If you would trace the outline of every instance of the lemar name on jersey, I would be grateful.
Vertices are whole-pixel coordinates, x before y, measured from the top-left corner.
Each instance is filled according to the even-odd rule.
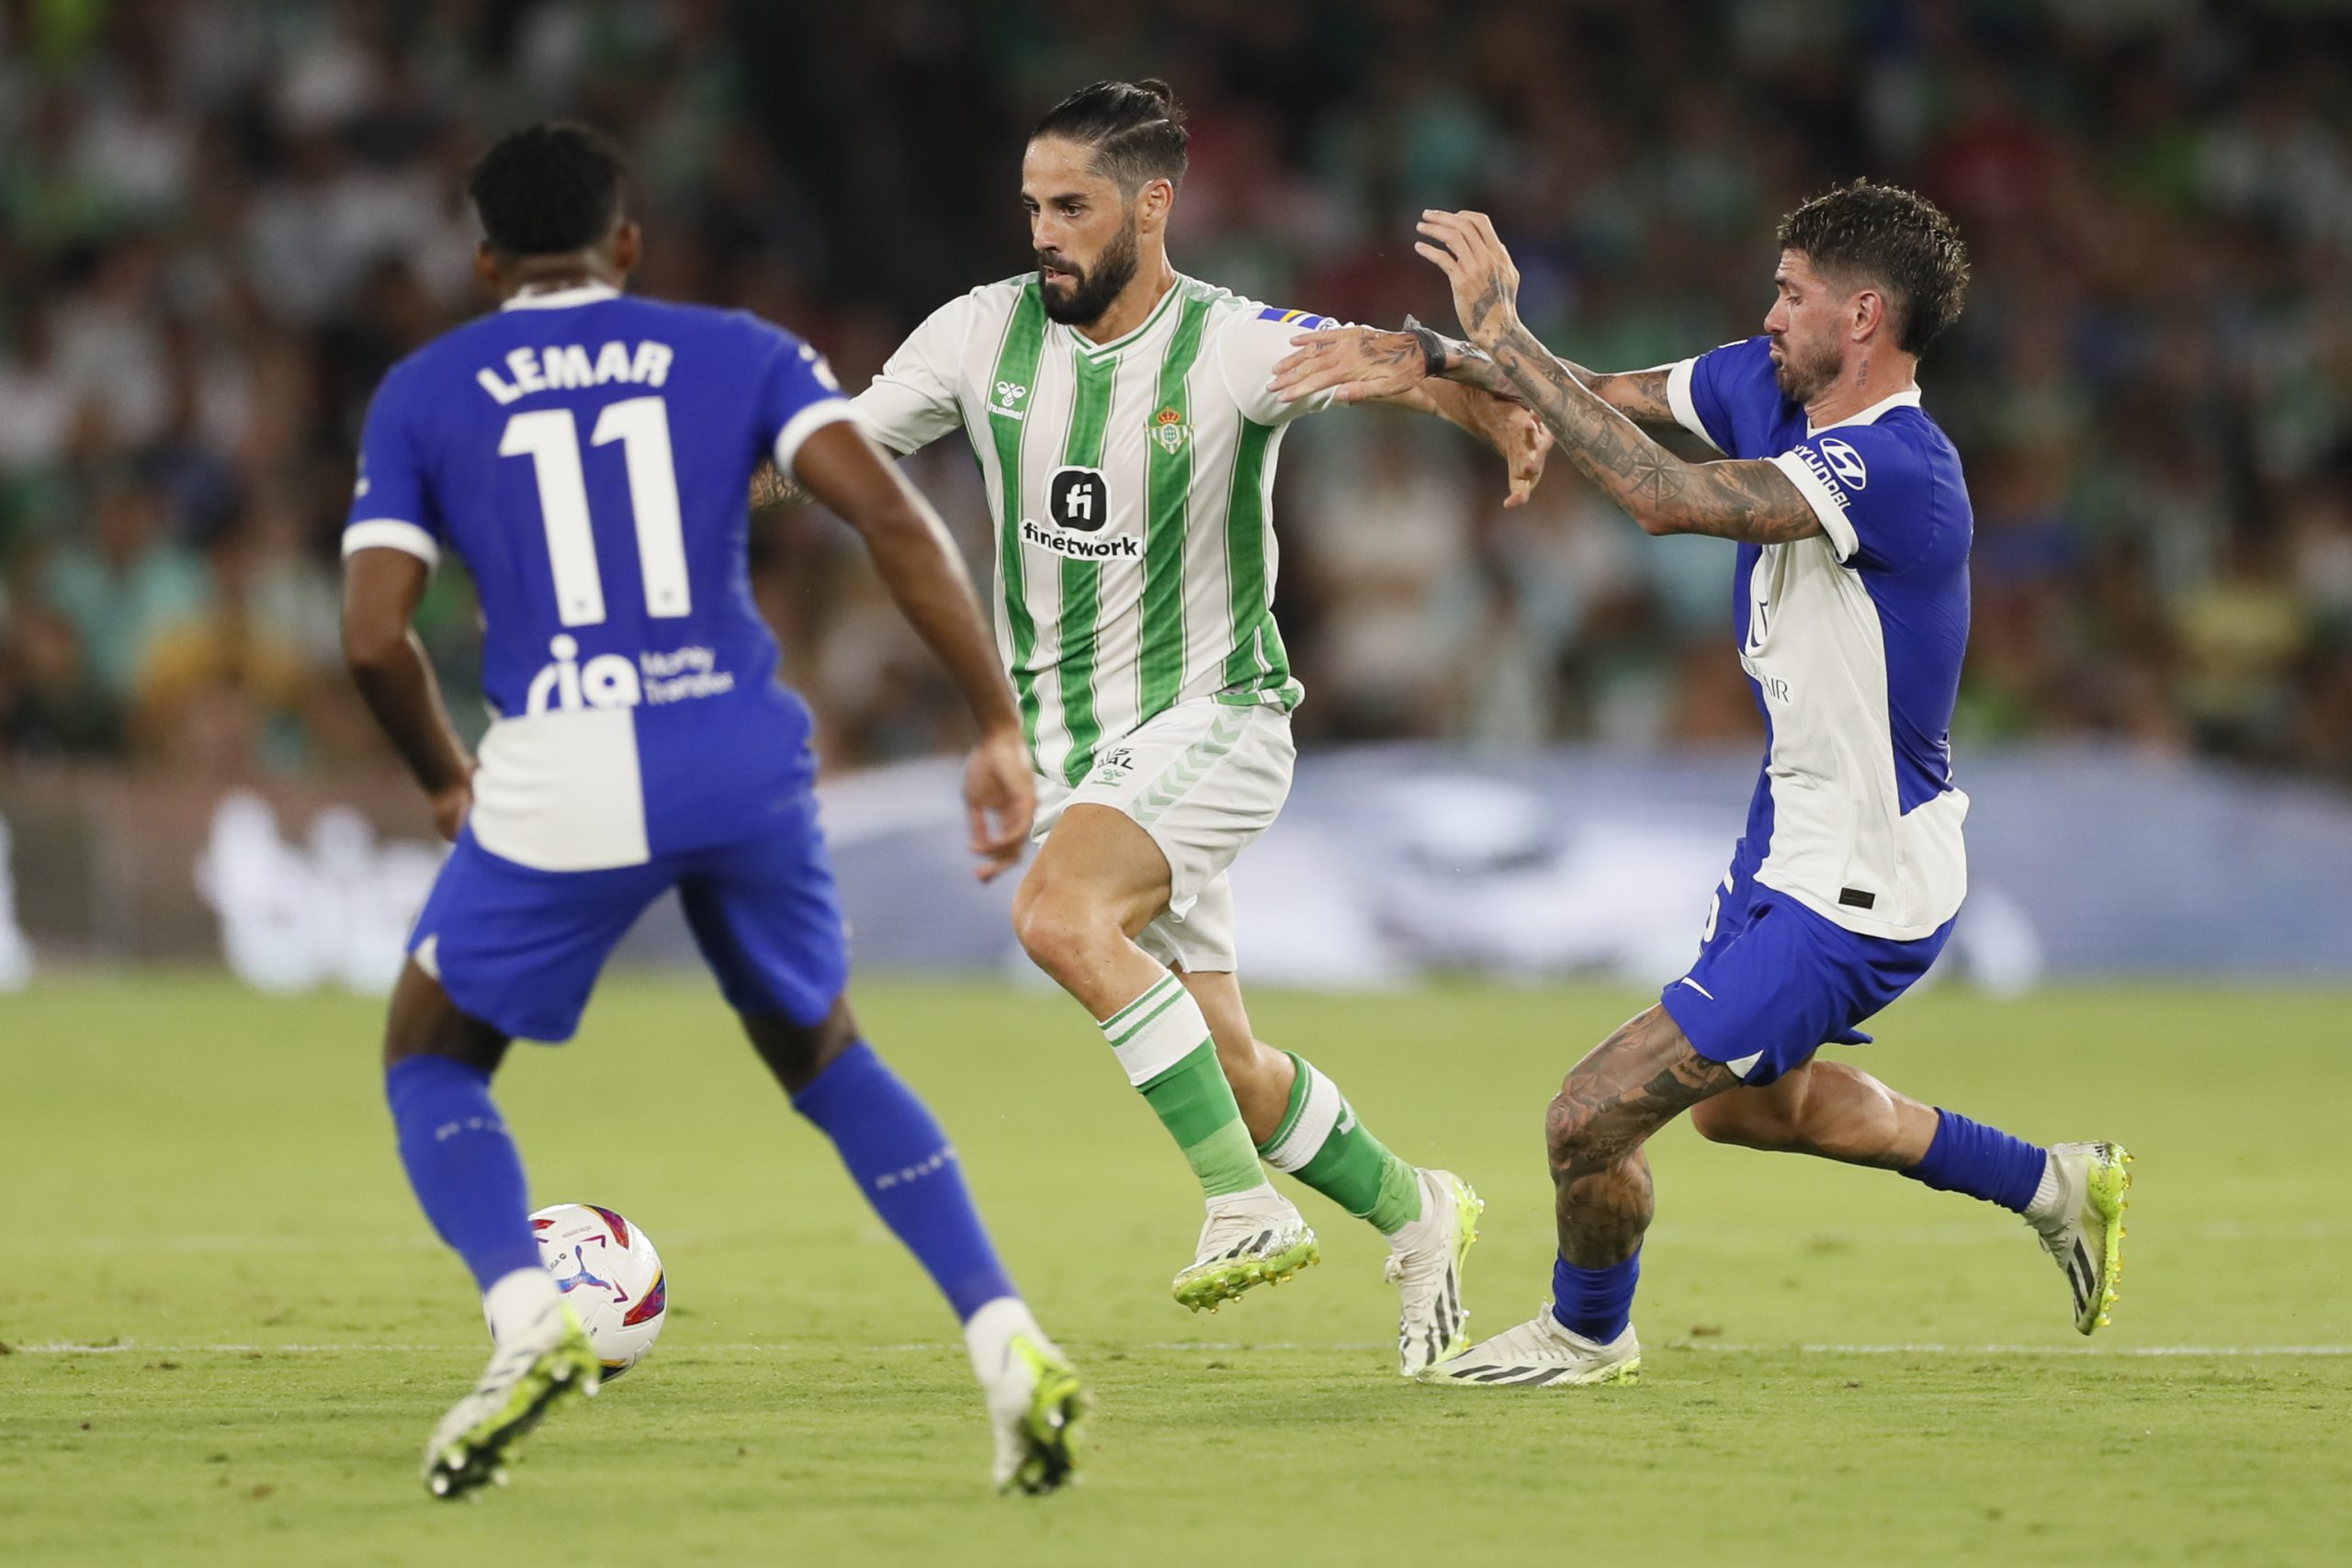
[[[605,342],[592,358],[584,344],[560,344],[538,349],[518,347],[506,354],[503,363],[512,380],[502,378],[496,370],[486,366],[476,372],[476,382],[501,405],[511,404],[528,395],[549,390],[584,388],[616,382],[643,384],[658,388],[665,384],[675,353],[669,344],[652,340],[639,341],[633,349],[617,340]]]

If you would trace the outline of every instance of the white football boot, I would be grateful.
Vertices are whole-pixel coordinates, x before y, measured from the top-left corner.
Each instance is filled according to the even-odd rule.
[[[1219,1304],[1261,1284],[1276,1285],[1320,1259],[1317,1237],[1295,1205],[1267,1186],[1256,1191],[1209,1201],[1209,1211],[1199,1241],[1194,1262],[1173,1278],[1173,1299],[1193,1311],[1216,1311]]]
[[[1046,1494],[1075,1479],[1084,1425],[1091,1404],[1071,1363],[1038,1325],[1020,1299],[1008,1296],[982,1306],[965,1325],[967,1346],[986,1402],[994,1438],[993,1483],[1001,1493]]]
[[[1563,1327],[1553,1315],[1547,1301],[1534,1318],[1419,1373],[1420,1381],[1470,1386],[1507,1387],[1631,1383],[1639,1381],[1640,1346],[1631,1324],[1609,1345],[1597,1344]]]
[[[2121,1145],[2109,1142],[2059,1144],[2049,1148],[2048,1182],[2028,1213],[2028,1223],[2065,1275],[2073,1296],[2075,1325],[2086,1337],[2107,1323],[2119,1293],[2124,1229],[2121,1219],[2131,1181],[2131,1155]]]
[[[422,1476],[430,1494],[453,1500],[488,1483],[504,1481],[503,1459],[509,1448],[564,1398],[596,1393],[602,1378],[600,1361],[578,1318],[542,1270],[532,1269],[492,1287],[492,1317],[501,1326],[496,1349],[472,1390],[454,1405],[436,1427],[425,1451]],[[529,1297],[519,1311],[499,1311],[501,1291]]]
[[[1417,1171],[1422,1197],[1422,1215],[1396,1233],[1385,1269],[1385,1279],[1400,1290],[1399,1348],[1401,1374],[1408,1378],[1458,1353],[1468,1345],[1465,1328],[1468,1310],[1462,1305],[1462,1272],[1466,1251],[1478,1239],[1477,1220],[1485,1206],[1471,1186],[1449,1171],[1423,1168]]]

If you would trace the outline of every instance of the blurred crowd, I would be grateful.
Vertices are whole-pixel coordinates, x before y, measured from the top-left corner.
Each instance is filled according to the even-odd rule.
[[[1563,354],[1602,369],[1658,364],[1754,331],[1769,301],[1773,221],[1798,198],[1860,173],[1917,185],[1956,215],[1976,258],[1969,314],[1923,367],[1927,403],[1961,446],[1976,503],[1975,631],[1958,729],[1962,747],[2091,734],[2352,780],[2352,29],[2334,7],[2236,0],[1768,0],[1712,4],[1195,0],[1186,6],[870,0],[851,7],[582,0],[327,5],[0,0],[0,767],[94,756],[208,775],[385,765],[338,665],[336,543],[368,395],[388,365],[484,303],[474,292],[462,171],[491,134],[526,117],[568,113],[605,127],[631,151],[649,243],[641,289],[752,308],[811,336],[854,389],[933,305],[1028,264],[1015,182],[1025,128],[1068,89],[1102,75],[1167,76],[1192,109],[1193,161],[1170,237],[1179,267],[1269,301],[1363,321],[1451,320],[1440,280],[1408,248],[1423,206],[1490,210],[1522,267],[1524,313]],[[1560,465],[1528,509],[1504,513],[1499,464],[1443,426],[1372,409],[1308,420],[1287,442],[1278,500],[1287,642],[1308,689],[1302,739],[1432,737],[1504,746],[1586,738],[1637,746],[1741,740],[1758,732],[1728,644],[1728,547],[1643,537]],[[953,745],[955,705],[835,523],[808,510],[759,519],[757,584],[838,767]],[[468,725],[476,625],[462,571],[440,573],[421,626]],[[915,459],[917,474],[982,563],[989,536],[970,456],[953,440]]]

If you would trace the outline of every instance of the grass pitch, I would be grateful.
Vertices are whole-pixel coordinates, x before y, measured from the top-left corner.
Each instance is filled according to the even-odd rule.
[[[379,1009],[345,999],[262,1000],[206,977],[73,981],[0,1002],[0,1181],[9,1219],[0,1333],[0,1559],[11,1563],[808,1562],[2339,1562],[2352,1559],[2352,1303],[2346,1296],[2350,997],[2152,989],[2061,991],[2007,1005],[1941,991],[1897,1006],[1861,1058],[1905,1088],[2041,1139],[2116,1136],[2138,1153],[2125,1290],[2112,1326],[2085,1348],[2060,1276],[2009,1216],[1881,1174],[1706,1145],[1678,1127],[1654,1150],[1659,1202],[1638,1311],[1647,1380],[1634,1390],[1475,1392],[1407,1385],[1396,1374],[1378,1238],[1308,1193],[1326,1260],[1296,1283],[1195,1319],[1167,1299],[1198,1214],[1183,1165],[1069,1003],[1003,990],[863,985],[866,1030],[946,1120],[1013,1271],[1098,1392],[1095,1440],[1084,1487],[1041,1502],[989,1495],[982,1416],[948,1314],[766,1079],[707,988],[627,979],[607,987],[568,1051],[517,1050],[500,1085],[541,1201],[603,1202],[647,1227],[669,1267],[673,1319],[652,1360],[530,1439],[510,1488],[461,1506],[427,1500],[414,1472],[424,1433],[487,1353],[465,1276],[417,1216],[396,1166],[373,1057]],[[1540,1112],[1562,1069],[1639,1000],[1623,992],[1453,990],[1363,999],[1258,998],[1260,1032],[1313,1055],[1394,1147],[1467,1174],[1490,1201],[1467,1280],[1476,1332],[1520,1321],[1546,1290],[1551,1238]]]

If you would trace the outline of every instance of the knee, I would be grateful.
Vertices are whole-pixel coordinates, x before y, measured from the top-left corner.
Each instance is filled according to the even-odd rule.
[[[1087,966],[1122,935],[1107,912],[1085,898],[1047,885],[1025,884],[1015,900],[1013,917],[1015,934],[1026,954],[1044,971],[1058,980]]]
[[[1548,1160],[1556,1178],[1575,1169],[1585,1168],[1606,1160],[1601,1149],[1601,1118],[1595,1108],[1571,1092],[1571,1086],[1565,1085],[1548,1105],[1545,1120],[1545,1140]]]
[[[497,1030],[459,1011],[436,982],[412,963],[404,968],[395,987],[383,1041],[381,1063],[387,1072],[408,1059],[435,1055],[454,1060],[485,1073],[494,1072],[503,1059],[509,1039]]]
[[[1786,1149],[1800,1142],[1802,1098],[1768,1090],[1742,1089],[1721,1094],[1692,1108],[1692,1126],[1704,1139],[1720,1144],[1766,1150]]]
[[[858,1039],[855,1022],[844,998],[838,998],[825,1017],[813,1025],[802,1025],[785,1016],[744,1016],[744,1023],[755,1048],[786,1093],[797,1097],[811,1086]]]
[[[1704,1138],[1714,1143],[1755,1147],[1764,1122],[1753,1108],[1737,1105],[1735,1096],[1724,1095],[1694,1107],[1691,1115],[1692,1127]]]

